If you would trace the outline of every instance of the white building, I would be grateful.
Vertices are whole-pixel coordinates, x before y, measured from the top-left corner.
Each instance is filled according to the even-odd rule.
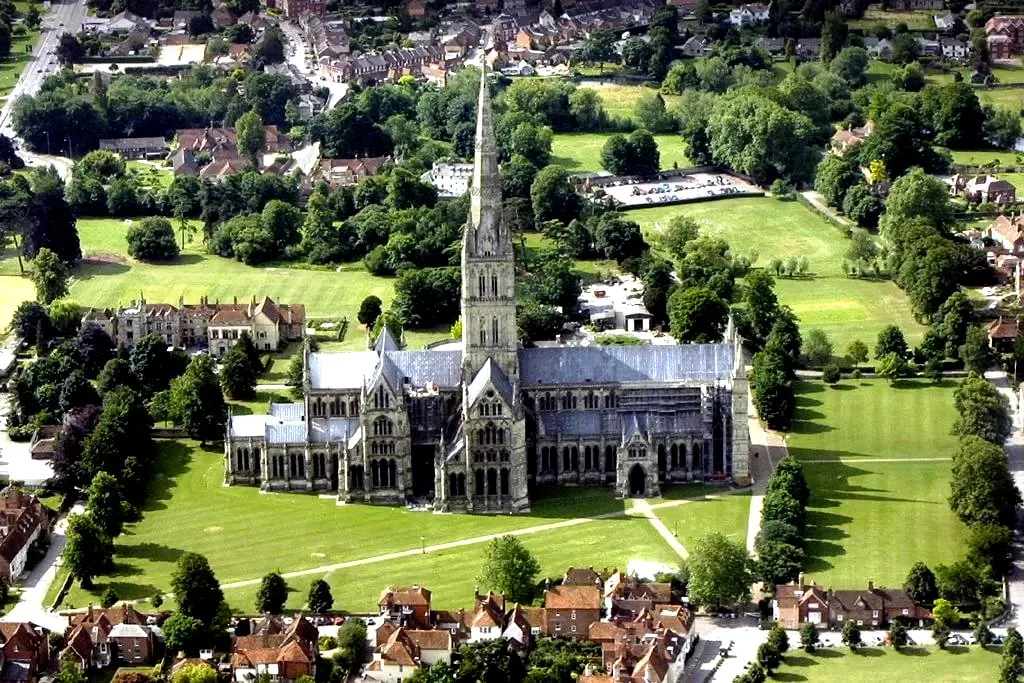
[[[446,198],[460,197],[468,191],[473,173],[474,164],[458,164],[435,162],[431,170],[424,173],[420,178],[422,182],[432,185],[437,189],[439,197]]]
[[[733,25],[739,26],[768,21],[771,5],[770,3],[766,5],[760,4],[746,4],[736,9],[730,11],[729,21]]]

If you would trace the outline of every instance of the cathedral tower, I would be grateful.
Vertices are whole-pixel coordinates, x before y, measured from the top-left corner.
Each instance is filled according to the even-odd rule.
[[[465,229],[462,256],[462,320],[464,349],[463,376],[467,382],[479,372],[489,358],[495,362],[514,385],[518,382],[518,365],[513,243],[511,234],[502,224],[502,195],[486,67],[481,78],[474,158],[474,173],[472,181],[470,213]]]

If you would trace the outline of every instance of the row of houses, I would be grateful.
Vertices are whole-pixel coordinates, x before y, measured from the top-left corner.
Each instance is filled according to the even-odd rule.
[[[821,629],[842,629],[846,623],[852,622],[863,628],[878,629],[894,622],[920,626],[932,617],[930,610],[916,603],[905,590],[875,587],[869,580],[866,589],[842,590],[831,590],[805,580],[802,573],[798,580],[789,584],[777,585],[772,603],[773,619],[784,629],[797,630],[806,624],[812,624]]]
[[[186,304],[180,299],[178,306],[164,303],[151,303],[141,299],[128,306],[115,309],[88,308],[82,319],[82,326],[100,327],[119,345],[129,347],[146,335],[157,334],[164,338],[169,346],[184,348],[206,348],[214,356],[223,357],[244,332],[248,334],[258,350],[265,351],[277,350],[284,343],[302,339],[305,331],[306,317],[304,305],[278,303],[267,297],[257,301],[255,297],[248,303],[227,303],[211,302],[205,297],[197,304]]]
[[[1024,52],[1024,15],[1003,15],[993,17],[987,21],[984,28],[989,51],[992,58],[997,60],[1014,58]]]
[[[503,637],[514,650],[528,650],[541,635],[596,642],[602,650],[602,662],[579,679],[591,683],[625,683],[639,680],[648,683],[672,683],[683,680],[683,669],[695,638],[692,612],[673,597],[670,584],[642,582],[635,577],[615,571],[605,579],[591,568],[569,568],[558,585],[546,583],[542,607],[529,607],[508,603],[501,594],[475,592],[473,608],[454,610],[433,610],[430,590],[422,586],[390,587],[383,590],[378,601],[380,620],[372,622],[371,644],[375,653],[363,680],[397,683],[408,678],[417,669],[439,662],[448,662],[460,646]]]

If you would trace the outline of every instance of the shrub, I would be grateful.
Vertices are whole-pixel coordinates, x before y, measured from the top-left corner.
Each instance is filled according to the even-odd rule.
[[[841,378],[841,371],[837,364],[830,364],[825,366],[822,373],[822,379],[826,384],[835,385]]]
[[[149,217],[135,223],[129,228],[127,235],[128,249],[129,254],[135,258],[146,261],[165,261],[174,259],[178,256],[179,250],[171,224],[166,218],[154,217]]]
[[[108,588],[103,594],[101,603],[103,608],[108,608],[113,606],[119,601],[119,597],[116,591],[112,588]]]

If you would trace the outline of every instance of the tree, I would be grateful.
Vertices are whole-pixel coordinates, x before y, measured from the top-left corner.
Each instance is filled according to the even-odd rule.
[[[181,371],[176,368],[166,340],[161,334],[151,333],[137,340],[131,350],[130,355],[131,368],[136,379],[136,383],[147,397],[168,387],[172,378],[177,376]]]
[[[685,257],[687,245],[699,236],[699,224],[692,218],[682,215],[673,216],[657,236],[657,242],[673,259],[680,260]],[[750,278],[759,270],[749,274],[746,287],[750,287]]]
[[[831,359],[833,351],[833,345],[823,330],[815,328],[809,331],[806,339],[803,345],[804,352],[811,364],[817,366],[825,366]]]
[[[787,583],[797,578],[800,572],[804,557],[804,551],[800,548],[786,543],[776,542],[766,542],[759,545],[756,566],[757,579],[762,581],[765,586],[773,586]]]
[[[345,670],[350,674],[355,674],[363,663],[364,654],[366,647],[366,641],[367,631],[365,622],[358,618],[351,618],[346,620],[339,630],[337,640],[339,649],[343,655],[342,662]],[[339,661],[336,655],[335,662]]]
[[[954,405],[958,416],[953,427],[953,433],[961,437],[976,436],[998,445],[1003,444],[1012,432],[1012,422],[1009,411],[1009,400],[991,383],[978,375],[969,375],[960,384],[954,392]]]
[[[767,641],[773,649],[782,654],[788,651],[789,647],[789,639],[786,632],[777,622],[773,622],[770,628]]]
[[[81,63],[86,55],[85,49],[74,35],[64,32],[60,36],[56,52],[58,60],[62,66],[68,67],[74,64]]]
[[[691,600],[699,604],[716,606],[743,603],[750,599],[750,586],[752,582],[751,560],[743,544],[732,541],[722,534],[715,532],[703,536],[697,541],[687,563],[690,573],[688,585],[688,594]]]
[[[255,55],[265,63],[270,64],[278,64],[283,62],[285,58],[284,41],[282,31],[276,26],[272,25],[265,30],[255,49]]]
[[[247,355],[241,343],[236,343],[226,354],[220,374],[220,383],[229,398],[246,400],[252,398],[255,394],[257,375],[253,368],[251,360]]]
[[[64,414],[76,408],[88,405],[99,405],[101,401],[99,395],[94,387],[80,370],[75,369],[69,374],[60,385],[59,408],[61,413]]]
[[[896,650],[907,645],[909,637],[907,626],[895,619],[890,625],[888,632],[888,639],[890,643]]]
[[[887,379],[892,385],[897,380],[908,375],[910,371],[906,359],[894,353],[891,353],[879,359],[876,369],[877,376]]]
[[[279,573],[271,572],[263,576],[256,598],[256,608],[258,612],[266,614],[279,614],[283,611],[288,591],[286,582]]]
[[[511,159],[502,165],[500,171],[502,182],[502,194],[506,199],[515,198],[529,199],[530,189],[538,171],[538,167],[523,155],[513,155]]]
[[[95,325],[85,325],[79,331],[74,341],[74,349],[75,355],[81,363],[82,369],[87,378],[95,378],[109,360],[113,357],[114,345],[113,341],[106,331]]]
[[[45,340],[50,331],[51,323],[46,308],[40,303],[33,301],[25,301],[18,305],[12,316],[9,329],[17,338],[31,342],[35,342],[38,332],[42,331]]]
[[[897,64],[908,64],[912,62],[917,61],[920,55],[920,46],[915,35],[905,31],[894,36],[891,42],[892,46],[891,60]]]
[[[1010,109],[985,107],[983,132],[986,139],[992,144],[999,148],[1012,148],[1016,141],[1021,135],[1022,129],[1020,119],[1016,112]]]
[[[132,370],[129,362],[121,358],[111,358],[103,367],[97,378],[97,387],[102,397],[120,387],[134,388],[138,381]]]
[[[935,601],[931,610],[935,623],[945,625],[948,629],[953,627],[960,621],[961,616],[958,610],[946,599],[940,598]]]
[[[1019,656],[1015,656],[1007,652],[1004,647],[1003,655],[1000,664],[1000,672],[999,683],[1017,683],[1024,674],[1024,663]]]
[[[795,408],[795,397],[788,369],[789,363],[785,356],[778,349],[766,349],[754,355],[751,377],[751,385],[753,389],[753,400],[759,416],[771,429],[788,429],[792,421]]]
[[[909,349],[902,332],[899,328],[894,325],[889,325],[882,329],[879,333],[875,347],[874,355],[876,360],[880,360],[885,357],[891,355],[895,355],[902,359],[908,358]]]
[[[904,589],[915,603],[926,606],[932,604],[938,596],[935,574],[922,562],[917,562],[912,567],[903,585]]]
[[[613,212],[602,214],[594,230],[594,247],[607,258],[622,263],[632,257],[639,256],[647,247],[638,224],[623,218],[621,214]]]
[[[991,578],[1000,579],[1013,571],[1011,558],[1013,539],[1013,533],[1009,528],[996,524],[986,523],[976,524],[970,527],[967,540],[967,559],[981,569],[990,569]]]
[[[781,661],[781,653],[775,648],[771,642],[765,642],[760,645],[757,651],[756,664],[766,671],[772,671],[777,668]]]
[[[485,549],[483,565],[480,570],[479,581],[490,589],[505,595],[507,599],[517,602],[528,602],[534,594],[536,577],[540,570],[539,564],[517,537],[508,535],[493,539]]]
[[[878,225],[879,218],[884,210],[884,204],[870,189],[866,183],[861,182],[854,185],[847,191],[841,207],[848,217],[862,227],[873,228]]]
[[[147,217],[141,221],[133,222],[127,233],[128,253],[135,258],[144,261],[167,261],[172,260],[178,256],[179,250],[173,227],[168,219],[160,217]]]
[[[510,152],[514,155],[522,157],[537,167],[546,166],[550,160],[553,135],[549,128],[541,126],[536,126],[531,123],[525,122],[515,127],[509,141]]]
[[[220,609],[223,602],[223,594],[219,584],[206,558],[198,553],[187,552],[180,557],[171,578],[171,588],[178,606],[179,613],[195,618],[208,627],[212,624]]]
[[[966,436],[961,438],[959,450],[954,455],[952,468],[950,505],[955,514],[967,524],[999,524],[1012,529],[1016,520],[1016,507],[1020,502],[1021,498],[1007,465],[1006,455],[1003,448],[976,436]]]
[[[829,67],[831,72],[843,79],[851,88],[859,88],[866,83],[866,73],[869,61],[867,52],[864,48],[851,46],[842,49],[832,61]]]
[[[821,194],[827,203],[832,206],[841,207],[848,190],[856,184],[860,178],[857,167],[851,155],[845,155],[827,154],[817,166],[814,181],[814,189]]]
[[[816,625],[811,623],[806,623],[800,628],[801,646],[808,654],[815,652],[819,639],[819,634]]]
[[[857,365],[867,362],[868,358],[868,348],[863,342],[858,339],[851,342],[847,348],[847,357],[852,364]]]
[[[826,384],[833,385],[837,384],[842,379],[842,370],[837,364],[829,364],[824,366],[822,373],[822,379]]]
[[[311,612],[315,614],[323,614],[331,610],[334,602],[329,583],[322,579],[317,579],[311,584],[307,600],[307,604]]]
[[[217,679],[217,674],[215,669],[206,663],[196,663],[183,665],[174,675],[172,681],[174,683],[216,683]]]
[[[959,352],[960,358],[963,362],[966,369],[970,372],[981,374],[989,367],[991,360],[991,350],[985,330],[977,325],[971,325],[968,329],[964,344],[960,346]]]
[[[262,117],[254,109],[239,117],[235,124],[238,150],[246,155],[254,169],[260,169],[259,154],[266,148],[266,133]]]
[[[190,436],[203,442],[218,439],[222,436],[227,417],[227,409],[221,389],[213,369],[213,361],[208,355],[202,354],[194,357],[183,375],[172,380],[170,388],[170,410],[173,421],[185,429]]]
[[[859,265],[862,269],[874,262],[879,253],[878,245],[867,231],[855,231],[851,239],[850,246],[846,253],[846,258]]]
[[[537,175],[531,187],[530,194],[534,213],[538,222],[554,219],[567,223],[579,215],[580,199],[570,185],[566,169],[557,165],[549,165],[542,169]]]
[[[928,174],[920,168],[913,168],[910,172],[899,178],[893,183],[885,203],[886,209],[882,227],[883,236],[890,238],[890,234],[899,230],[903,222],[913,218],[923,218],[942,234],[947,234],[954,222],[947,186],[942,180]]]
[[[687,289],[677,288],[669,298],[668,311],[671,333],[681,343],[707,343],[720,341],[728,319],[729,306],[714,292],[706,287],[692,287]]]
[[[55,253],[48,248],[44,247],[38,251],[32,262],[32,268],[30,276],[35,286],[37,300],[45,305],[68,294],[68,280],[69,274],[66,265],[59,259]]]
[[[851,620],[845,623],[842,630],[842,639],[843,643],[852,649],[860,645],[862,641],[861,638],[861,632],[855,621]]]
[[[109,539],[114,539],[121,533],[124,523],[124,512],[125,504],[116,478],[109,474],[101,471],[95,475],[87,492],[88,496],[87,511],[101,532]]]
[[[209,631],[206,625],[198,619],[177,611],[163,623],[162,630],[166,646],[169,652],[176,653],[180,651],[190,655],[198,654],[199,648],[208,637]],[[178,677],[175,675],[174,682],[178,683]],[[201,668],[210,669],[206,665]],[[185,679],[191,681],[190,677]]]
[[[591,33],[583,42],[578,54],[578,60],[587,63],[597,63],[602,74],[605,62],[617,61],[618,57],[615,47],[616,37],[615,32],[608,30],[599,30]]]
[[[70,517],[66,533],[67,541],[62,555],[64,564],[72,576],[80,580],[83,588],[88,589],[92,587],[92,578],[105,572],[111,567],[113,560],[113,542],[102,531],[90,514],[75,514]]]

